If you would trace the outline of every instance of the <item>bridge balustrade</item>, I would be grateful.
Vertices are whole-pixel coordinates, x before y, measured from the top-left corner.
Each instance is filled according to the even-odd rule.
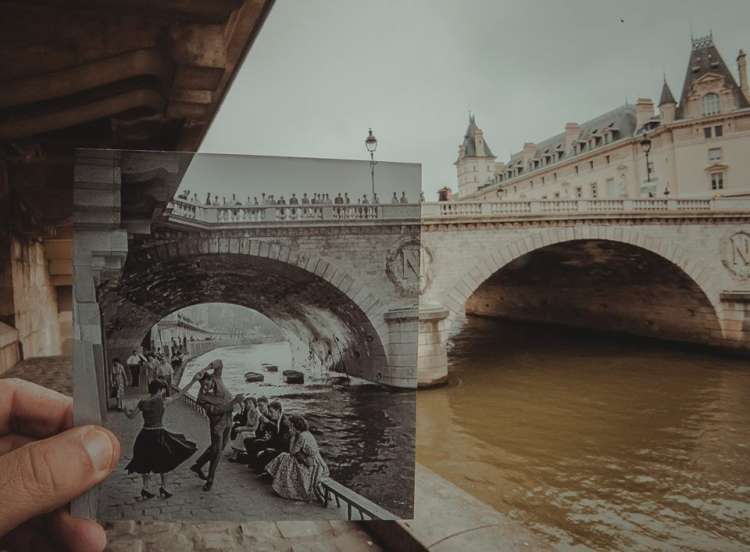
[[[723,198],[699,198],[677,199],[665,198],[603,199],[565,199],[481,202],[459,201],[430,203],[378,204],[327,204],[215,206],[195,204],[181,200],[174,200],[169,206],[171,218],[175,220],[195,220],[199,222],[226,225],[236,225],[259,223],[339,221],[350,222],[374,220],[407,220],[444,218],[448,219],[502,216],[524,216],[581,213],[638,213],[736,210],[750,210],[750,198]]]

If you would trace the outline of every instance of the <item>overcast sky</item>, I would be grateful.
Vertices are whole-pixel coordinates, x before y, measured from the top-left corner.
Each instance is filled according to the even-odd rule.
[[[283,156],[367,159],[363,141],[370,126],[380,142],[376,155],[380,160],[422,163],[422,184],[429,200],[443,184],[456,188],[455,159],[472,109],[492,149],[501,161],[522,147],[524,141],[536,142],[561,131],[566,121],[582,122],[640,96],[658,98],[664,72],[678,99],[689,55],[691,30],[697,37],[712,30],[720,51],[735,74],[737,49],[750,50],[750,0],[464,0],[460,2],[440,0],[277,0],[275,5],[204,142],[202,151]]]
[[[315,193],[328,193],[331,200],[339,193],[348,193],[353,204],[366,193],[371,201],[371,185],[369,161],[311,158],[301,158],[214,154],[200,154],[193,157],[189,169],[180,184],[180,191],[189,190],[191,198],[196,192],[200,201],[205,201],[207,193],[231,200],[233,193],[240,202],[256,198],[261,202],[263,193],[273,194],[277,200],[282,197],[287,200],[294,194],[301,199],[306,192],[311,199]],[[409,200],[416,202],[419,198],[421,165],[413,163],[381,162],[376,164],[376,191],[380,202],[391,202],[394,191],[399,198],[403,192]]]

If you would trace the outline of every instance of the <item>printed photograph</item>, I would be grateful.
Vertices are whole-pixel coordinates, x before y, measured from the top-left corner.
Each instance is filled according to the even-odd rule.
[[[413,514],[415,429],[420,270],[420,166],[414,164],[337,160],[90,150],[80,150],[76,161],[76,212],[74,293],[91,301],[79,305],[74,327],[83,339],[74,364],[76,408],[80,416],[95,415],[120,438],[123,450],[120,466],[93,496],[98,519],[231,520],[410,519]],[[128,182],[128,210],[115,208],[122,182]],[[118,226],[93,221],[88,215],[121,218]],[[152,208],[159,197],[168,198],[161,210]],[[84,341],[101,335],[101,343]],[[98,202],[97,210],[83,207]],[[149,211],[154,219],[140,219]]]

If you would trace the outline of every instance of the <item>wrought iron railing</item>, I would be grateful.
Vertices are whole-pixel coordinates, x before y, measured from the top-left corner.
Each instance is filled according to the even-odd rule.
[[[341,509],[345,506],[347,514],[347,519],[351,521],[360,520],[395,520],[400,518],[341,484],[332,479],[328,478],[321,481],[321,486],[323,490],[324,500],[326,508],[333,499],[335,501],[337,508]]]

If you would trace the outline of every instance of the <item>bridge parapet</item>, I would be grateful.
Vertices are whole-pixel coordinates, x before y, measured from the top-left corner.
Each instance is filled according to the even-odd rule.
[[[420,204],[311,204],[279,205],[241,205],[225,206],[203,205],[181,200],[173,200],[168,207],[170,218],[174,220],[194,220],[201,223],[216,224],[279,222],[307,222],[334,221],[351,222],[371,220],[418,219],[420,215]]]
[[[574,215],[620,215],[627,214],[640,215],[700,212],[704,213],[750,211],[750,198],[638,198],[634,199],[571,199],[481,202],[452,202],[385,204],[368,204],[243,205],[227,206],[202,205],[182,200],[174,200],[170,205],[168,217],[173,221],[194,221],[200,224],[213,225],[232,225],[274,223],[313,223],[328,222],[351,223],[371,221],[421,220],[450,219]]]

